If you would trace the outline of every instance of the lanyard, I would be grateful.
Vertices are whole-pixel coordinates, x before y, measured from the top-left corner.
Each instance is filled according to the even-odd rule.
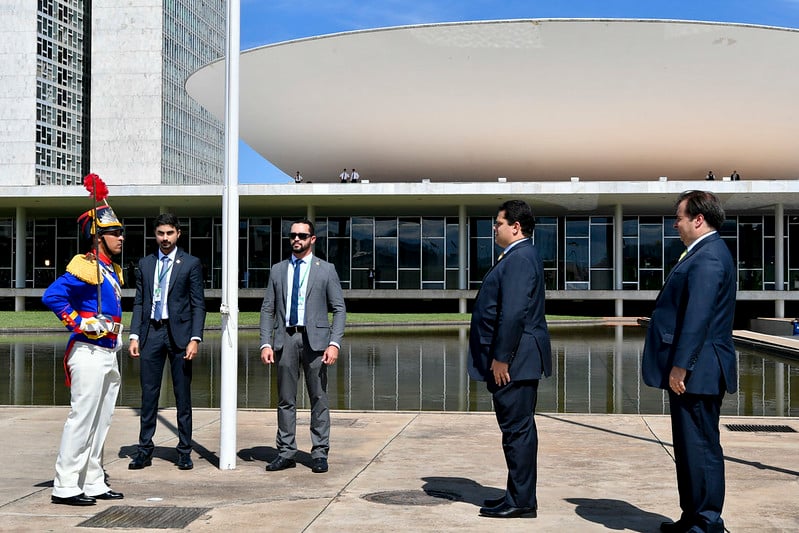
[[[164,279],[171,269],[173,265],[174,261],[170,259],[169,265],[165,271],[163,268],[163,256],[162,258],[158,260],[157,273],[158,283],[158,287],[161,287],[162,283]],[[165,257],[169,256],[164,256]]]

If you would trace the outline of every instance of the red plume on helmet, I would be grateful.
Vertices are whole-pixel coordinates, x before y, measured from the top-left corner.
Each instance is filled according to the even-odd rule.
[[[97,203],[105,200],[109,192],[107,187],[103,180],[97,174],[91,173],[84,177],[84,186],[94,198]]]
[[[109,192],[108,188],[102,179],[97,174],[91,173],[84,177],[84,187],[89,191],[90,195],[94,200],[94,207],[79,216],[78,222],[85,237],[90,237],[98,230],[100,234],[105,230],[123,229],[123,225],[119,220],[106,200]]]

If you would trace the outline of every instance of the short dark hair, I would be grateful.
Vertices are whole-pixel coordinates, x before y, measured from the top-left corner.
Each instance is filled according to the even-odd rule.
[[[504,211],[505,217],[509,224],[513,224],[519,222],[523,234],[527,237],[531,237],[535,228],[536,222],[532,209],[527,203],[521,200],[508,200],[498,207],[498,213]]]
[[[675,205],[676,210],[682,202],[686,199],[685,210],[686,214],[692,219],[701,213],[709,226],[716,230],[720,229],[726,218],[725,213],[717,196],[709,191],[690,190],[681,193]]]
[[[310,235],[315,235],[315,230],[313,222],[307,219],[301,219],[293,222],[292,221],[292,226],[296,224],[304,224],[308,225]]]
[[[159,226],[166,225],[173,226],[178,232],[181,228],[179,220],[174,214],[170,213],[162,213],[153,221],[153,230],[156,230]]]

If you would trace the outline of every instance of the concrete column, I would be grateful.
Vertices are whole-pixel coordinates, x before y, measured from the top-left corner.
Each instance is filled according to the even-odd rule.
[[[619,291],[623,290],[623,209],[621,204],[615,205],[614,220],[614,236],[613,251],[614,263],[613,267],[614,283],[614,290]],[[615,314],[618,318],[624,316],[623,301],[622,297],[615,298]]]
[[[16,207],[16,229],[15,236],[16,240],[15,247],[15,281],[14,288],[23,290],[26,286],[26,238],[27,216],[25,207]],[[15,298],[15,311],[25,311],[25,297],[18,294]]]
[[[775,291],[784,291],[785,279],[784,281],[785,263],[784,234],[784,205],[779,203],[775,205]],[[785,318],[784,300],[780,298],[775,298],[775,317],[780,318]]]
[[[315,206],[311,205],[308,205],[306,209],[306,218],[315,224],[316,224],[315,217]]]
[[[463,290],[468,289],[467,267],[468,261],[468,230],[466,210],[465,205],[459,205],[458,212],[458,225],[459,231],[458,252],[458,289]],[[467,313],[467,302],[466,298],[459,298],[459,313]]]

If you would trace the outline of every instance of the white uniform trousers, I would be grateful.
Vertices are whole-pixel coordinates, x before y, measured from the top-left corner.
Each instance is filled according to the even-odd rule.
[[[56,465],[56,472],[52,496],[66,498],[84,493],[90,496],[102,494],[110,490],[106,483],[102,462],[102,451],[112,418],[121,380],[115,351],[85,343],[75,342],[69,355],[67,364],[71,374],[71,410],[65,423]]]

